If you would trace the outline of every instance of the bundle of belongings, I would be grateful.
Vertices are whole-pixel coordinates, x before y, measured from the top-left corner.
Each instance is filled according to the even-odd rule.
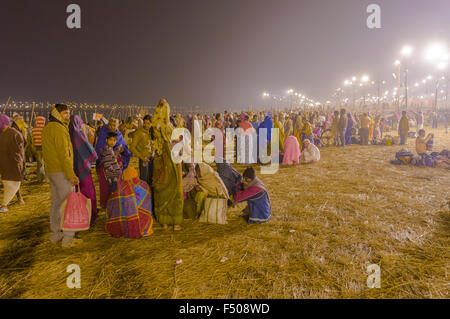
[[[394,137],[390,135],[384,135],[386,136],[382,139],[381,144],[382,145],[391,146],[395,144],[394,139]]]
[[[437,167],[450,169],[450,150],[444,150],[440,152],[425,153],[420,155],[416,156],[406,150],[402,150],[396,153],[396,159],[390,162],[391,164],[400,165],[406,165],[408,164],[421,167]]]
[[[199,219],[200,222],[217,224],[227,224],[227,209],[228,207],[227,202],[229,198],[229,191],[218,173],[213,170],[212,167],[205,163],[198,163],[195,167],[198,184],[203,193],[207,194],[207,196],[204,200],[204,204]]]
[[[395,160],[391,161],[391,164],[400,165],[406,165],[410,163],[413,157],[413,154],[410,152],[404,149],[403,149],[398,152],[397,152],[395,156]]]

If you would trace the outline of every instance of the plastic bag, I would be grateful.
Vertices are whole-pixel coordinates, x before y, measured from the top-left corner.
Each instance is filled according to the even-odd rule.
[[[61,216],[61,229],[64,231],[79,231],[88,230],[90,226],[91,216],[91,200],[87,198],[79,192],[71,192],[62,205],[60,210]]]

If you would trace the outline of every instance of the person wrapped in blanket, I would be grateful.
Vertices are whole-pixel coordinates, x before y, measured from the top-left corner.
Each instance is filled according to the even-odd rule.
[[[239,189],[237,185],[241,183],[242,181],[242,175],[237,172],[230,164],[226,162],[222,159],[222,161],[216,163],[217,168],[217,172],[219,176],[222,180],[230,196],[234,196]],[[231,205],[230,201],[229,204]]]
[[[197,180],[194,163],[183,163],[183,190],[184,200],[183,211],[183,215],[185,219],[194,219],[198,218],[201,212],[207,194],[201,191]]]
[[[96,164],[96,169],[98,177],[100,192],[100,207],[106,208],[106,204],[109,196],[109,189],[107,180],[105,175],[104,168],[102,164],[102,160],[101,149],[107,145],[106,139],[109,132],[113,132],[117,134],[116,146],[115,144],[114,149],[120,151],[120,155],[117,155],[117,159],[120,165],[122,165],[124,170],[128,167],[130,159],[132,155],[122,135],[118,129],[118,124],[119,124],[117,119],[113,118],[109,120],[108,125],[103,125],[98,134],[97,143],[96,141],[95,150],[98,156]]]
[[[111,195],[107,203],[106,214],[106,220],[105,229],[112,237],[121,238],[139,238],[148,236],[153,233],[152,227],[153,223],[152,214],[152,197],[150,189],[147,183],[139,179],[137,171],[133,167],[129,167],[123,171],[120,184],[116,191]]]
[[[115,151],[113,148],[116,144],[118,136],[116,132],[108,132],[106,140],[107,144],[101,149],[101,163],[104,167],[105,175],[109,188],[109,194],[116,192],[118,182],[121,175],[122,174],[122,170],[118,161],[118,156],[121,150],[121,144]]]
[[[260,179],[257,177],[253,167],[248,167],[243,174],[243,183],[239,185],[241,188],[234,196],[234,202],[233,206],[240,202],[247,201],[248,205],[245,214],[246,216],[248,212],[248,224],[259,223],[264,223],[270,220],[271,212],[270,200],[267,189]]]

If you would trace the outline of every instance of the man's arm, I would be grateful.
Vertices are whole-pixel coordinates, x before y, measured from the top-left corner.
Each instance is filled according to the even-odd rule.
[[[69,157],[67,152],[71,152],[73,154],[72,144],[68,140],[64,134],[55,134],[55,147],[57,151],[57,155],[62,167],[67,179],[70,180],[75,179],[76,175],[73,168],[73,162]]]

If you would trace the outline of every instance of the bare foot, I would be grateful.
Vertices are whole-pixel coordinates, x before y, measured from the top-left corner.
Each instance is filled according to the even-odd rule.
[[[177,225],[174,226],[174,231],[180,231],[182,229],[181,226]]]

